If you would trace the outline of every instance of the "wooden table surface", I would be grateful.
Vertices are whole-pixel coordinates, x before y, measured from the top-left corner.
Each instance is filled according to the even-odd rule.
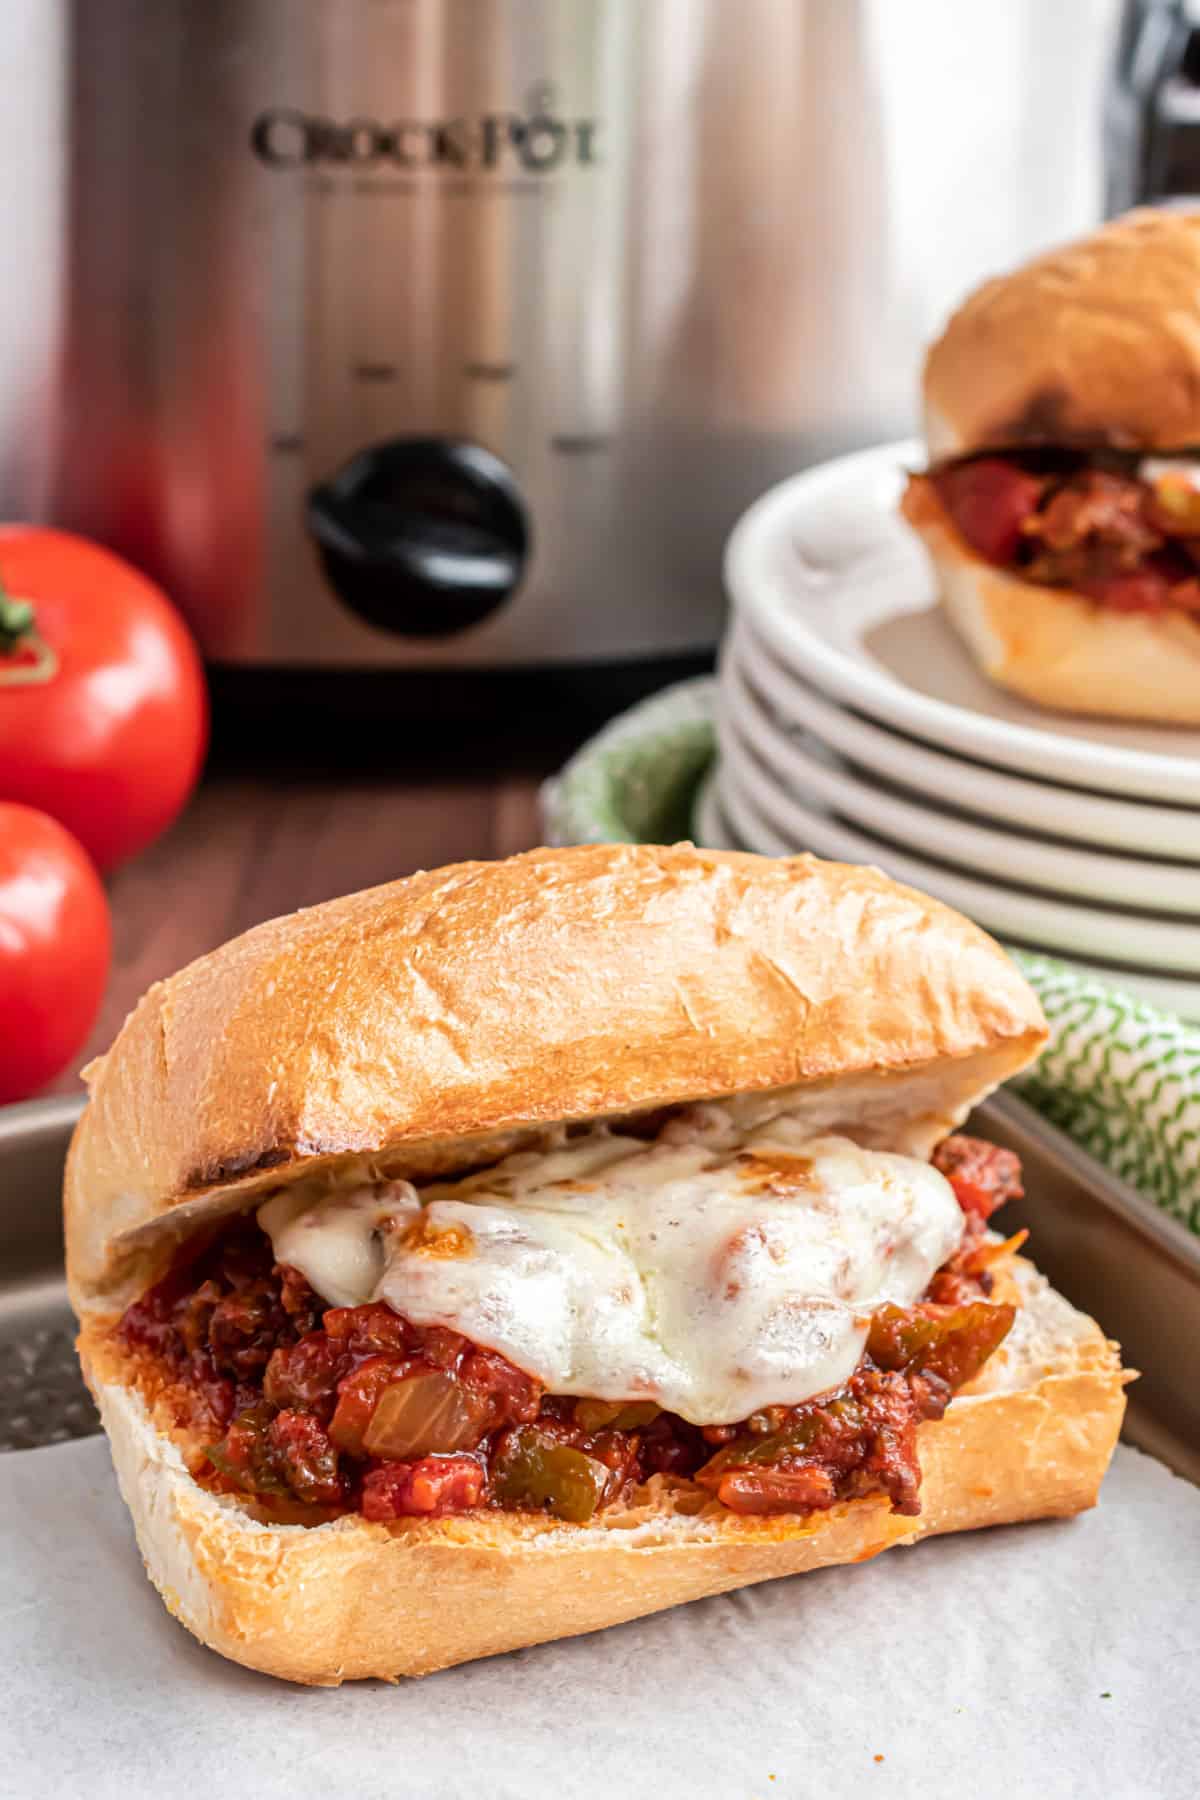
[[[511,774],[425,773],[399,775],[249,776],[220,772],[208,776],[181,819],[161,841],[113,877],[110,886],[115,938],[110,985],[97,1025],[75,1068],[110,1044],[123,1019],[149,984],[261,920],[424,868],[472,857],[500,857],[540,841],[537,790],[540,778],[562,760],[553,751],[540,761]],[[70,1070],[55,1084],[55,1091],[78,1091],[78,1075]]]

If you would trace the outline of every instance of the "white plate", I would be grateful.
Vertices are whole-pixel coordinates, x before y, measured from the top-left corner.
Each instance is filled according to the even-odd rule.
[[[716,768],[704,780],[695,800],[693,826],[696,841],[709,848],[729,850],[753,849],[763,854],[779,856],[794,853],[794,847],[747,811],[745,821],[749,835],[741,837],[725,817],[720,804]],[[1069,958],[1070,967],[1094,976],[1108,987],[1124,990],[1160,1009],[1200,1021],[1200,982],[1170,975],[1131,971],[1094,961]]]
[[[703,779],[697,791],[693,805],[692,825],[694,841],[703,848],[728,851],[743,851],[750,847],[736,837],[721,813],[717,791],[717,771],[714,767]],[[788,854],[784,850],[778,854]]]
[[[739,807],[748,801],[754,812],[792,845],[847,862],[876,864],[901,881],[936,895],[996,933],[1070,954],[1165,971],[1200,975],[1200,930],[1125,910],[1119,911],[1070,903],[975,879],[897,848],[872,834],[840,824],[814,797],[781,792],[724,719],[718,718],[718,739],[722,757],[718,780],[722,808],[740,830]]]
[[[1200,810],[1162,806],[1143,801],[1111,798],[999,770],[944,753],[887,729],[837,705],[775,661],[744,616],[736,621],[723,653],[722,668],[731,662],[785,725],[805,728],[852,762],[898,785],[994,820],[1093,845],[1110,846],[1134,853],[1200,863]]]
[[[807,733],[786,734],[761,706],[731,657],[723,664],[718,705],[730,729],[741,737],[785,792],[795,789],[843,820],[858,824],[894,843],[923,852],[962,871],[1112,905],[1183,914],[1200,920],[1200,869],[1092,851],[992,827],[858,778],[821,742]]]
[[[982,676],[936,606],[933,578],[923,547],[896,512],[906,466],[920,465],[923,453],[916,442],[901,442],[845,457],[805,472],[771,489],[741,518],[726,547],[725,580],[736,609],[746,614],[775,657],[827,694],[913,735],[966,755],[1068,784],[1190,805],[1200,803],[1200,730],[1108,723],[1042,711],[995,687]]]

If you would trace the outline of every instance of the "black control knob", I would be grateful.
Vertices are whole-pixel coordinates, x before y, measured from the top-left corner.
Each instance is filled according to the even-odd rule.
[[[308,494],[307,521],[332,588],[345,605],[376,627],[406,636],[446,636],[479,622],[504,603],[520,584],[529,548],[529,529],[515,479],[503,461],[477,445],[447,439],[397,439],[365,449]]]

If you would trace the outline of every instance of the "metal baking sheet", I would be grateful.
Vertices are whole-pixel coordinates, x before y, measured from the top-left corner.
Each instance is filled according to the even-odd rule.
[[[82,1098],[65,1097],[0,1108],[0,1451],[22,1450],[85,1436],[100,1430],[98,1415],[83,1383],[74,1350],[75,1327],[65,1288],[61,1210],[62,1173],[68,1140],[83,1106]]]
[[[1030,1227],[1034,1259],[1061,1292],[1095,1317],[1122,1343],[1126,1362],[1142,1373],[1131,1393],[1126,1437],[1179,1472],[1200,1483],[1200,1241],[1097,1164],[1011,1095],[996,1096],[978,1111],[970,1127],[1019,1152],[1026,1170],[1027,1199],[1005,1209],[1005,1228]],[[60,1209],[62,1169],[67,1144],[82,1103],[76,1098],[59,1098],[0,1109],[0,1450],[24,1449],[89,1435],[100,1426],[78,1372],[73,1350],[74,1325],[65,1290]]]
[[[1026,1199],[1007,1205],[1001,1217],[1006,1231],[1028,1226],[1032,1259],[1060,1292],[1095,1319],[1121,1344],[1124,1364],[1140,1373],[1129,1393],[1124,1438],[1200,1485],[1200,1238],[1109,1172],[1014,1096],[1000,1093],[980,1108],[968,1128],[1018,1152],[1025,1170]]]

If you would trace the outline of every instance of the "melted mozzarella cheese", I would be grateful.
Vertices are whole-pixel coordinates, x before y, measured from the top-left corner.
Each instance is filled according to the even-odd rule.
[[[406,1182],[390,1182],[327,1193],[314,1201],[311,1192],[284,1190],[258,1209],[257,1220],[272,1241],[277,1260],[299,1269],[322,1299],[334,1306],[355,1306],[373,1298],[385,1264],[384,1239],[420,1218],[421,1206],[416,1189]]]
[[[649,1399],[697,1424],[730,1423],[770,1404],[794,1404],[841,1384],[854,1370],[863,1352],[869,1313],[884,1301],[912,1304],[962,1238],[962,1214],[948,1183],[933,1167],[909,1157],[864,1149],[842,1136],[811,1137],[787,1117],[741,1132],[717,1108],[673,1121],[653,1144],[600,1129],[549,1151],[523,1153],[458,1183],[417,1191],[404,1182],[328,1196],[313,1205],[282,1194],[259,1210],[279,1260],[299,1267],[322,1298],[342,1305],[381,1299],[419,1325],[445,1325],[504,1355],[555,1393],[611,1400]]]

